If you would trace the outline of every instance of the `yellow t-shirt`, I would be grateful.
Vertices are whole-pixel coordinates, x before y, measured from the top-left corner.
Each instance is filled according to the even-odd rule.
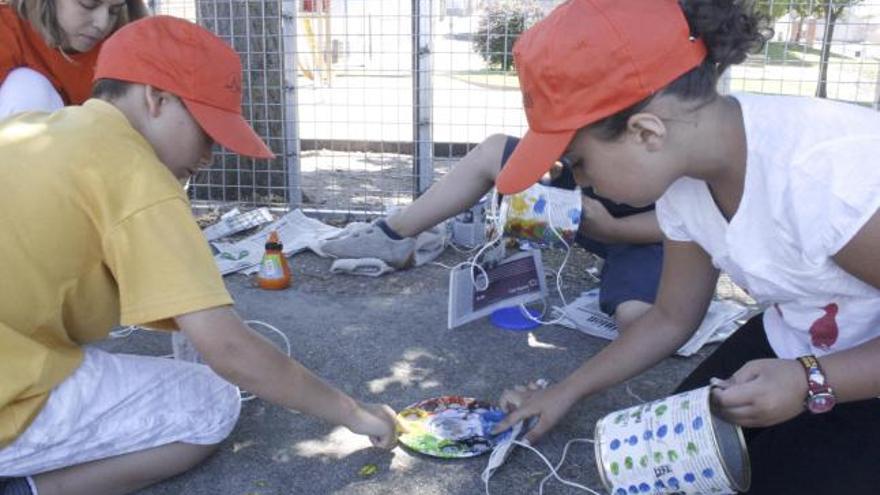
[[[28,113],[0,122],[0,278],[0,449],[24,431],[43,406],[51,389],[72,374],[82,360],[81,345],[105,338],[112,326],[119,324],[174,329],[173,316],[232,303],[205,240],[191,214],[190,205],[179,182],[158,159],[148,142],[132,127],[120,111],[104,101],[92,99],[80,107],[68,107],[52,114]]]

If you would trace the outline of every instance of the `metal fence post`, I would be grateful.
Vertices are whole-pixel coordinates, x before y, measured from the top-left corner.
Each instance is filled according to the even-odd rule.
[[[288,203],[290,209],[301,208],[302,200],[301,173],[297,83],[298,66],[297,61],[297,0],[281,0],[282,44],[283,81],[284,87],[283,95],[284,151],[284,160],[287,171]]]
[[[412,0],[413,86],[413,132],[414,146],[413,150],[414,196],[418,196],[429,188],[433,179],[433,143],[432,130],[433,124],[432,113],[433,103],[431,38],[432,34],[432,10],[433,0]]]

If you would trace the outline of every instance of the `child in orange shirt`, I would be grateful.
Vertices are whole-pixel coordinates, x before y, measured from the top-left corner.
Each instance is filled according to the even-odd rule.
[[[64,105],[80,104],[89,97],[96,59],[103,40],[124,24],[147,15],[147,9],[140,0],[0,0],[0,119],[17,112],[33,110],[52,111]]]

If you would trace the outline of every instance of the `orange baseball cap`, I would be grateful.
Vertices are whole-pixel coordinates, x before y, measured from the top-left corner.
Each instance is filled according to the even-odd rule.
[[[647,98],[702,62],[708,53],[702,40],[691,38],[688,24],[677,0],[568,0],[523,34],[514,46],[514,58],[520,83],[529,128],[495,181],[498,191],[503,194],[516,193],[534,184],[562,155],[578,129],[612,115]]]
[[[259,158],[273,158],[274,154],[244,119],[241,108],[242,67],[237,53],[213,33],[189,21],[169,16],[154,16],[141,19],[125,26],[112,35],[103,45],[98,57],[94,80],[105,78],[150,85],[178,96],[205,132],[219,144],[239,154]]]

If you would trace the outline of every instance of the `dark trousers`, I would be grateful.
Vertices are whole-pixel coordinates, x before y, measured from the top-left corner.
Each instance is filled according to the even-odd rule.
[[[880,493],[880,400],[872,399],[838,404],[828,413],[816,415],[806,412],[786,422],[766,428],[744,428],[751,463],[752,481],[749,495],[806,495],[871,494]],[[676,392],[707,386],[711,377],[727,378],[750,360],[776,357],[767,340],[761,315],[756,315],[739,329],[681,383]]]

